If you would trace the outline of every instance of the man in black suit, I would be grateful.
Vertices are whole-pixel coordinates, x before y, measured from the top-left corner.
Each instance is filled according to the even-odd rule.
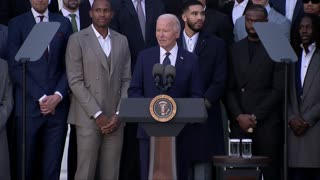
[[[252,147],[253,155],[261,155],[270,157],[272,161],[269,167],[262,169],[265,180],[276,180],[281,178],[281,162],[282,130],[283,121],[281,112],[282,110],[284,81],[284,68],[283,64],[273,62],[267,53],[253,27],[254,22],[267,22],[267,11],[262,5],[252,5],[247,8],[245,15],[246,23],[246,29],[248,36],[244,39],[234,44],[231,53],[231,57],[229,65],[229,75],[227,92],[226,97],[226,105],[229,117],[231,131],[230,138],[251,138],[253,142]]]
[[[204,25],[202,29],[207,32],[224,40],[229,44],[231,44],[233,41],[233,32],[232,25],[228,18],[228,16],[207,6],[207,1],[205,0],[199,0],[202,4],[205,10],[205,18]]]
[[[207,177],[204,179],[212,179],[215,177],[211,161],[212,155],[225,155],[223,129],[221,114],[220,100],[224,92],[227,72],[226,67],[226,47],[223,40],[209,34],[204,31],[203,28],[205,20],[205,12],[202,4],[197,0],[188,0],[183,6],[183,12],[182,16],[185,26],[178,42],[180,47],[196,54],[199,59],[200,75],[204,89],[204,94],[208,115],[208,119],[202,124],[191,124],[186,126],[182,131],[178,137],[184,137],[179,139],[181,144],[186,145],[182,147],[183,151],[179,151],[178,157],[182,163],[177,165],[182,169],[183,172],[188,172],[191,168],[194,173],[192,179],[202,179],[199,177]],[[188,173],[184,173],[184,176],[180,179],[188,179]]]
[[[120,7],[114,9],[119,9],[115,13],[114,17],[111,23],[111,28],[126,36],[128,40],[131,57],[131,69],[133,73],[138,53],[143,49],[157,45],[156,35],[156,20],[160,15],[165,13],[164,5],[161,0],[122,0]],[[138,140],[136,139],[137,129],[137,124],[127,124],[125,128],[124,136],[123,149],[121,161],[120,174],[120,179],[139,179],[139,171]]]

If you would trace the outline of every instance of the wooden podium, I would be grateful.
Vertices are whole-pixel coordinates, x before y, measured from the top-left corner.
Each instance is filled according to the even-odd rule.
[[[207,118],[207,112],[204,104],[204,100],[199,98],[178,98],[174,99],[176,106],[176,113],[172,120],[165,122],[156,121],[150,113],[150,104],[152,100],[151,98],[130,98],[126,99],[122,99],[119,116],[123,122],[139,122],[146,132],[150,137],[150,150],[149,173],[149,180],[155,180],[166,179],[175,180],[177,179],[176,158],[176,137],[187,123],[199,123],[204,122]]]

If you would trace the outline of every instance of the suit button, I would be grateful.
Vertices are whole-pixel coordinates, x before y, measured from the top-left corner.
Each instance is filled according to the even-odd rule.
[[[96,76],[96,80],[99,80],[101,78],[97,77]]]
[[[241,92],[245,92],[245,88],[241,88]]]

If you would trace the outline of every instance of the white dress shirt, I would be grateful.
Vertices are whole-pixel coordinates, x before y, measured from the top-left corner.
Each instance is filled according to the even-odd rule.
[[[95,0],[89,0],[90,5],[92,8],[92,5],[94,1]]]
[[[295,5],[296,7],[297,0],[286,0],[286,4],[285,15],[292,23],[293,14],[294,14]]]
[[[43,21],[44,22],[49,22],[49,18],[48,16],[49,12],[48,14],[48,9],[42,14],[38,13],[34,8],[31,8],[31,13],[32,11],[33,16],[35,19],[36,23],[39,23],[41,20],[39,16],[44,16]]]
[[[177,55],[178,51],[178,49],[177,42],[174,47],[169,51],[170,53],[169,57],[171,65],[175,66],[176,62]],[[166,56],[167,51],[164,48],[160,47],[160,63],[163,64],[163,62]]]
[[[92,25],[91,25],[96,36],[102,49],[107,57],[110,55],[111,49],[111,42],[110,29],[108,29],[108,33],[106,37],[104,39],[103,37],[95,28],[92,23]]]
[[[243,16],[244,11],[248,3],[248,0],[245,0],[239,4],[236,0],[235,1],[235,2],[232,12],[232,17],[233,23],[234,25],[236,21],[239,17]]]
[[[143,12],[146,18],[145,5],[145,0],[141,0],[141,4]],[[137,0],[132,0],[133,4],[135,8],[136,11],[137,8],[137,4],[138,4]]]
[[[77,28],[79,32],[80,30],[80,19],[79,10],[75,11],[77,12],[72,13],[67,10],[63,7],[62,7],[61,11],[64,17],[68,18],[70,21],[71,23],[71,18],[70,14],[73,14],[77,15],[75,17],[77,25]]]
[[[307,55],[304,48],[301,49],[303,49],[301,60],[301,69],[300,73],[301,83],[302,88],[304,83],[304,82],[308,69],[309,65],[314,53],[316,48],[316,44],[314,43],[312,43],[312,44],[308,46],[309,52]],[[300,46],[302,47],[302,45]]]
[[[184,29],[183,33],[185,41],[187,46],[187,50],[190,52],[193,52],[197,42],[199,36],[199,32],[195,33],[192,37],[189,37],[186,33]]]

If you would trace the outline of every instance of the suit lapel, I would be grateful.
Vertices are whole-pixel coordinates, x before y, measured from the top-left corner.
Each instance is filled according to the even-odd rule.
[[[97,38],[91,26],[90,26],[87,28],[88,32],[88,39],[87,44],[88,42],[88,47],[92,47],[91,48],[97,57],[97,58],[101,63],[105,69],[109,72],[109,69],[107,63],[106,56],[103,51]]]
[[[296,63],[295,63],[291,65],[290,73],[289,77],[291,77],[289,82],[291,82],[290,90],[291,92],[290,94],[291,104],[294,112],[298,112],[298,100],[296,85]]]
[[[305,94],[307,94],[310,89],[311,86],[314,80],[315,76],[319,70],[320,68],[320,54],[319,50],[316,50],[312,58],[308,68],[306,76],[304,81],[303,90],[303,96],[301,101],[303,101]]]
[[[121,46],[119,42],[118,43],[118,38],[116,33],[114,33],[114,31],[110,29],[108,30],[110,30],[111,40],[111,59],[110,57],[111,61],[110,72],[112,74],[115,67],[118,61],[117,61],[119,53],[118,51],[121,50]]]
[[[293,17],[292,18],[292,22],[295,22],[302,12],[303,10],[302,6],[303,8],[303,4],[301,0],[297,0],[296,5],[294,9]],[[284,6],[285,8],[285,5]]]
[[[204,33],[202,32],[200,32],[199,35],[194,51],[195,54],[199,55],[206,45],[206,41],[205,40],[206,38]]]

